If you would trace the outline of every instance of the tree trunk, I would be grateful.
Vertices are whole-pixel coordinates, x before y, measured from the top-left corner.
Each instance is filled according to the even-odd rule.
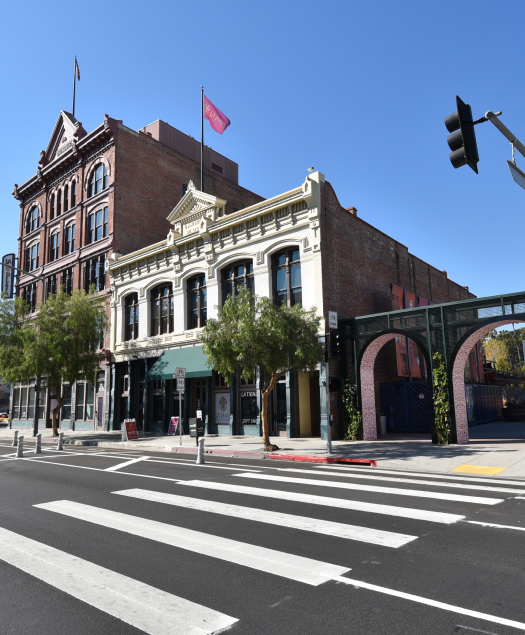
[[[58,414],[60,411],[66,398],[70,391],[72,383],[70,382],[69,386],[67,391],[62,395],[62,386],[55,386],[56,392],[57,405],[52,411],[52,433],[53,437],[58,437]]]
[[[275,385],[277,377],[276,373],[273,373],[271,379],[269,386],[265,389],[263,389],[262,396],[262,412],[263,438],[264,450],[268,452],[278,451],[279,447],[270,443],[269,432],[268,409],[268,402],[271,392]]]

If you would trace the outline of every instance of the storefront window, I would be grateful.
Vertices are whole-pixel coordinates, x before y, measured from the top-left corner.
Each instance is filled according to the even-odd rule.
[[[13,419],[19,419],[20,407],[20,388],[15,388],[13,392]]]
[[[62,409],[62,420],[71,420],[71,404],[72,398],[70,390],[69,392],[64,400],[64,403]],[[63,394],[65,394],[69,387],[67,384],[62,386]]]
[[[28,389],[29,388],[25,387],[21,389],[21,393],[20,414],[20,418],[22,419],[26,419],[27,417],[27,407]]]
[[[84,415],[85,385],[84,383],[78,383],[76,393],[76,414],[75,418],[78,420],[84,420]]]
[[[36,392],[34,387],[30,387],[28,391],[28,405],[27,418],[30,419],[34,419],[35,411],[35,406]]]

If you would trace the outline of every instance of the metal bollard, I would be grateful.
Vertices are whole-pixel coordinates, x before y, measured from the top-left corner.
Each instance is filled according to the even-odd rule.
[[[12,444],[13,447],[16,447],[18,443],[18,436],[19,432],[16,430],[15,429]]]
[[[59,434],[57,446],[57,451],[62,451],[63,449],[64,438],[64,434],[63,432],[59,432]]]
[[[203,464],[205,463],[204,458],[204,447],[205,439],[206,438],[202,437],[198,439],[198,448],[196,464]]]
[[[39,432],[36,436],[36,442],[34,454],[38,454],[42,453],[41,448],[41,442],[42,434],[40,433]]]
[[[18,436],[18,442],[17,449],[16,458],[23,458],[23,444],[24,436],[20,436],[19,438]]]

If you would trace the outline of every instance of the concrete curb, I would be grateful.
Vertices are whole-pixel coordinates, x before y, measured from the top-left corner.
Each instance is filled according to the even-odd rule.
[[[347,463],[354,463],[376,467],[377,464],[375,460],[307,455],[268,453],[260,451],[247,451],[231,449],[205,449],[205,455],[235,458],[246,458],[264,460],[278,460],[328,464]],[[109,449],[125,448],[140,449],[146,452],[163,452],[181,454],[197,455],[198,447],[145,446],[136,441],[126,442],[118,442],[80,440],[64,438],[64,445],[99,447]],[[42,444],[49,445],[56,445],[58,440],[54,438],[42,439]]]

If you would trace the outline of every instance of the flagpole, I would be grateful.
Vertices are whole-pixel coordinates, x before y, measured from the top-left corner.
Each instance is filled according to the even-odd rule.
[[[204,96],[203,87],[201,84],[201,183],[200,190],[204,193]]]
[[[77,66],[76,60],[76,56],[75,54],[74,74],[74,78],[73,97],[72,114],[74,117],[75,113],[75,100],[76,80],[76,64]]]

